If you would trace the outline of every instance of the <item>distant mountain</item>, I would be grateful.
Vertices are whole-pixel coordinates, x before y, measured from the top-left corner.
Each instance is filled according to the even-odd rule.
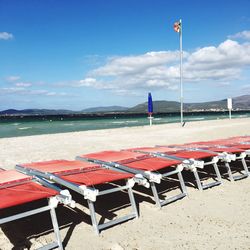
[[[61,110],[39,109],[27,109],[21,110],[11,109],[5,110],[0,112],[0,115],[11,115],[15,116],[15,115],[19,116],[24,115],[69,115],[89,113],[89,114],[104,113],[102,114],[115,112],[119,113],[147,113],[147,102],[144,102],[135,106],[131,108],[116,106],[100,107],[96,107],[85,109],[81,111]],[[184,111],[219,111],[227,109],[227,100],[226,99],[222,100],[209,102],[197,103],[184,103]],[[153,101],[154,111],[154,113],[180,112],[180,103],[173,101]],[[250,95],[245,95],[233,98],[233,110],[250,110]]]
[[[250,109],[250,95],[244,95],[242,96],[241,96],[233,98],[233,108],[244,109]]]
[[[0,111],[0,115],[48,115],[69,114],[76,113],[76,112],[68,110],[59,110],[41,109],[27,109],[21,110],[11,109],[7,109],[9,110]]]
[[[125,107],[117,106],[109,106],[107,107],[97,107],[85,109],[81,111],[64,110],[44,109],[26,109],[22,110],[10,109],[2,111],[0,111],[0,115],[19,115],[17,116],[24,115],[69,115],[73,114],[92,113],[96,113],[101,112],[99,113],[106,112],[120,112],[125,111],[129,108]]]
[[[224,100],[208,102],[200,103],[188,103],[184,105],[184,107],[186,111],[201,110],[220,110],[227,109],[227,99],[224,99]],[[232,98],[233,108],[233,110],[250,110],[250,95],[245,95],[241,96]]]
[[[106,107],[95,107],[82,110],[81,112],[85,113],[89,113],[104,112],[116,112],[125,111],[129,109],[127,107],[117,106],[108,106]]]
[[[188,103],[184,104],[184,108],[186,111],[201,110],[219,110],[227,109],[227,99],[224,99],[224,100],[208,102],[200,103]]]
[[[227,109],[227,99],[222,100],[209,102],[197,103],[184,103],[184,111],[218,111]],[[154,113],[179,112],[180,110],[180,104],[179,102],[171,101],[154,101],[153,104],[154,109]],[[236,110],[250,110],[250,95],[243,95],[245,96],[241,96],[233,98],[233,109]],[[147,102],[140,104],[127,110],[127,112],[136,113],[146,113],[147,111]]]
[[[176,112],[180,110],[180,103],[173,101],[153,101],[153,109],[155,113],[166,112]],[[139,104],[127,110],[127,112],[134,113],[147,113],[148,108],[148,104],[146,101],[145,103]]]

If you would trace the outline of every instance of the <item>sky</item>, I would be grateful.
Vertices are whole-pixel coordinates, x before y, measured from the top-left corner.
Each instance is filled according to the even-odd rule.
[[[72,0],[0,0],[0,110],[11,109],[42,108],[80,110],[91,107],[118,105],[128,107],[147,101],[148,92],[152,92],[153,100],[163,100],[180,101],[180,71],[179,34],[172,28],[175,22],[182,19],[183,59],[183,80],[184,102],[205,102],[250,94],[250,0],[227,1],[209,0],[174,0]]]

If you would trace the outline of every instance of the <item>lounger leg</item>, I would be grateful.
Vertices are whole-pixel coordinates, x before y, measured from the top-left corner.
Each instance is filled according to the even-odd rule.
[[[151,187],[155,202],[158,207],[161,208],[161,202],[159,198],[158,192],[157,191],[156,186],[154,182],[151,182]]]
[[[181,189],[184,194],[187,194],[187,191],[183,177],[181,172],[178,172],[177,176],[178,174],[178,178],[181,186]]]
[[[88,200],[86,201],[88,201],[88,205],[90,210],[90,214],[92,223],[92,225],[96,234],[99,235],[99,230],[97,220],[96,218],[94,205],[92,201]]]
[[[220,174],[217,163],[213,163],[213,165],[217,178],[218,181],[221,182],[222,182],[221,174]]]
[[[225,162],[225,165],[227,169],[230,181],[234,181],[234,180],[230,166],[228,162]]]
[[[194,174],[198,189],[200,190],[204,190],[203,189],[200,178],[198,174],[197,169],[195,169],[193,170],[193,174]]]
[[[57,218],[56,214],[55,209],[54,207],[51,207],[50,212],[51,217],[54,231],[55,232],[56,240],[58,245],[58,249],[63,250],[63,247],[61,238],[59,230],[58,221],[57,223]]]
[[[132,189],[133,188],[128,188],[128,191],[130,202],[131,203],[133,212],[136,216],[137,219],[139,217],[138,212],[135,201],[134,196]]]
[[[243,167],[245,171],[245,174],[248,175],[249,175],[249,173],[248,168],[246,163],[245,158],[243,158],[241,159]]]

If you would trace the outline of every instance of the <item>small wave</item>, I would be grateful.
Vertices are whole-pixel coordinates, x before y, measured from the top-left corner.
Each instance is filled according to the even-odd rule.
[[[17,129],[21,130],[25,130],[33,128],[31,127],[21,127]]]
[[[65,126],[74,126],[74,123],[64,123],[66,124],[62,124]]]
[[[116,124],[123,124],[134,123],[138,123],[138,121],[136,120],[132,121],[126,120],[128,121],[114,121],[111,123]]]
[[[17,126],[21,124],[22,123],[14,123],[11,125],[16,126]]]
[[[123,124],[127,122],[124,121],[115,121],[111,123],[115,124]]]
[[[152,120],[157,121],[162,120],[162,118],[155,118]]]
[[[199,118],[188,118],[188,120],[204,120],[206,118],[202,117],[197,117]]]
[[[126,123],[138,123],[138,121],[136,120],[132,121],[126,121]]]

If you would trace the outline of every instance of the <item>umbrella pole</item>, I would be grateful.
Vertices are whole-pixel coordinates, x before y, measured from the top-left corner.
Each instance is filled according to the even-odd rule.
[[[181,126],[183,126],[183,81],[182,76],[183,78],[182,73],[183,75],[182,69],[183,71],[182,66],[183,68],[182,61],[183,52],[182,49],[182,21],[180,18],[180,24],[181,26],[179,34],[180,36],[180,117],[181,115],[180,120]]]
[[[150,124],[150,126],[152,126],[152,122],[153,118],[151,114],[150,114],[148,118],[149,118]]]

